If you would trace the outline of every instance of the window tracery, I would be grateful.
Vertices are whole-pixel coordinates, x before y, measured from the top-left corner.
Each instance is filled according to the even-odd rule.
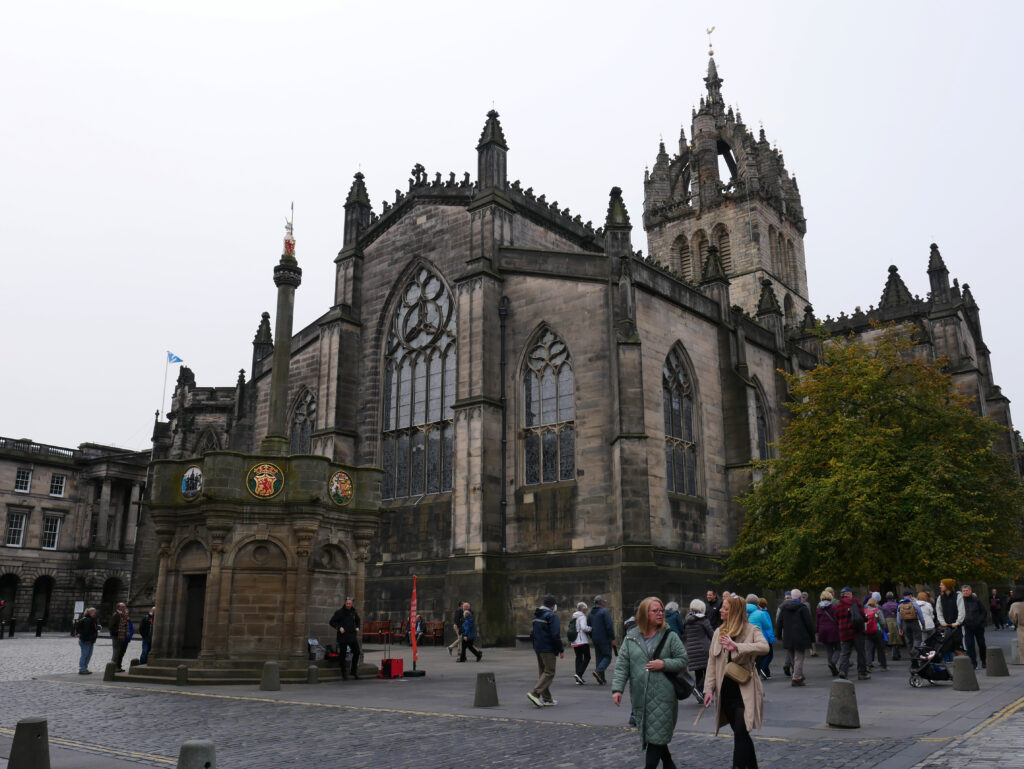
[[[683,357],[678,350],[672,349],[663,366],[663,405],[665,432],[665,447],[667,487],[669,491],[694,496],[698,495],[697,466],[698,438],[695,427],[697,420],[694,391]]]
[[[530,352],[526,360],[523,378],[523,438],[524,482],[528,485],[575,479],[574,376],[570,356],[566,346],[553,332],[546,331]]]

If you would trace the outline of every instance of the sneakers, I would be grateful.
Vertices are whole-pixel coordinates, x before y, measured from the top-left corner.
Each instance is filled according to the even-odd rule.
[[[574,679],[577,684],[582,686],[585,683],[583,677],[578,674],[574,674]]]
[[[81,675],[86,675],[91,674],[92,671],[86,670],[80,670],[79,673]]]
[[[791,666],[785,664],[783,669],[785,676],[789,677],[792,675],[792,671]]]
[[[556,706],[558,703],[558,701],[553,699],[551,700],[542,700],[541,702],[544,707]]]
[[[858,674],[858,680],[868,680],[872,677],[869,673],[866,673],[862,674]]]
[[[805,678],[801,677],[802,678],[793,678],[791,684],[793,687],[800,686],[806,686]]]
[[[593,676],[599,684],[604,684],[605,682],[602,675],[596,671],[592,671]]]
[[[541,699],[536,696],[531,692],[526,695],[530,702],[538,708],[543,707],[543,703]]]
[[[829,668],[831,673],[834,677],[839,675],[839,670],[834,664],[830,663],[828,665]]]

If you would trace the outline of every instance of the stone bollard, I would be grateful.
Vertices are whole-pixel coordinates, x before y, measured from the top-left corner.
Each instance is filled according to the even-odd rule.
[[[30,717],[18,721],[15,732],[9,756],[8,769],[50,769],[50,763],[47,720],[41,717]]]
[[[1022,664],[1018,643],[1017,639],[1011,639],[1011,664],[1018,665]]]
[[[956,691],[977,691],[980,689],[971,659],[966,656],[956,656],[953,661],[953,669],[952,673],[953,683],[953,689]]]
[[[216,764],[214,743],[209,740],[190,740],[181,745],[176,769],[216,769]]]
[[[319,667],[315,665],[309,665],[307,669],[307,684],[318,684],[319,680]]]
[[[110,681],[114,681],[117,668],[116,663],[112,662],[107,662],[105,666],[104,671],[103,679],[105,682]]]
[[[1003,651],[1000,647],[987,647],[986,664],[986,675],[989,677],[1002,677],[1009,676],[1009,672]]]
[[[189,671],[187,666],[182,664],[176,667],[176,685],[187,685],[189,682]]]
[[[280,667],[278,661],[268,661],[264,663],[260,688],[263,691],[279,691],[281,687],[280,684]]]
[[[842,728],[860,728],[859,713],[856,696],[856,688],[853,681],[838,679],[831,682],[831,686],[827,712],[827,726]]]
[[[493,672],[477,673],[474,703],[473,707],[494,707],[499,705],[495,676]]]

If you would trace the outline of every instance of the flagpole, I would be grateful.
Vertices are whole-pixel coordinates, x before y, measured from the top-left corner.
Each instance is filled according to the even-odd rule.
[[[165,370],[163,382],[161,403],[160,416],[163,416],[166,396],[166,387],[167,375],[170,363],[170,354],[165,350]]]

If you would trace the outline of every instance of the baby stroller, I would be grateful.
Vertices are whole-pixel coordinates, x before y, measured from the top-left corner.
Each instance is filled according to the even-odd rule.
[[[928,639],[918,647],[912,651],[909,684],[915,688],[924,686],[925,681],[934,684],[940,681],[949,681],[953,679],[947,664],[943,661],[945,656],[953,651],[954,643],[954,632],[948,628],[940,628]]]

